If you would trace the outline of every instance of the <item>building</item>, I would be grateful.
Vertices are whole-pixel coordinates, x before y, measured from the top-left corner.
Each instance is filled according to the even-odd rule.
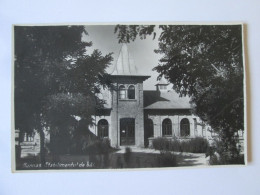
[[[202,122],[198,117],[192,114],[192,108],[188,97],[181,97],[173,90],[169,86],[166,80],[163,77],[156,85],[154,90],[143,90],[143,83],[151,76],[139,74],[130,56],[127,45],[123,44],[113,70],[110,76],[114,89],[108,89],[101,92],[100,98],[106,101],[103,110],[98,110],[93,118],[95,125],[89,127],[90,131],[97,136],[101,138],[109,138],[112,147],[122,147],[126,146],[143,147],[151,146],[153,138],[164,137],[170,139],[177,138],[175,139],[185,140],[197,137],[203,137],[210,140],[212,137],[212,132],[210,127]],[[40,154],[40,135],[36,132],[31,135],[24,133],[22,141],[16,141],[16,145],[19,145],[21,150],[21,157]],[[45,142],[48,143],[51,139],[50,133],[45,128]],[[19,140],[19,130],[15,131],[16,140]]]
[[[163,77],[156,85],[154,91],[147,91],[143,89],[143,83],[151,76],[139,74],[131,58],[126,44],[123,44],[119,54],[118,60],[115,64],[114,69],[110,77],[113,84],[117,90],[112,89],[103,91],[102,94],[103,98],[106,102],[105,108],[97,112],[96,116],[93,116],[95,122],[94,126],[90,127],[91,132],[100,137],[110,139],[112,147],[130,146],[143,147],[150,145],[153,139],[157,137],[175,138],[182,139],[188,139],[196,137],[207,137],[211,136],[210,127],[206,125],[196,116],[191,113],[191,105],[188,97],[181,97],[174,91],[168,88],[168,83]]]

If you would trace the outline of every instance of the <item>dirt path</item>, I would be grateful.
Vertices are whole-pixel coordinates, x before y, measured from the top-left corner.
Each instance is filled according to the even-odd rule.
[[[178,166],[207,166],[207,160],[204,153],[196,153],[176,152],[172,152],[178,156]],[[160,152],[161,151],[147,148],[131,148],[131,150],[133,153],[137,153],[154,154],[159,154]],[[121,154],[125,153],[125,149],[123,148],[115,153],[120,154]]]

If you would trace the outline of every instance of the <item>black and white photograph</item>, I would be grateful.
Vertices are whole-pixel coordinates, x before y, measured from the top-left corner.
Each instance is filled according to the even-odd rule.
[[[146,169],[229,166],[247,164],[246,93],[244,47],[244,27],[242,23],[218,24],[169,24],[165,23],[145,24],[107,24],[87,24],[13,25],[13,82],[12,172],[56,170],[109,170],[124,169],[131,170]]]

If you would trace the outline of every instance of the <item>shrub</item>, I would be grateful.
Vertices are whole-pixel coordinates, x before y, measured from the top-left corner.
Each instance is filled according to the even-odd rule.
[[[244,157],[243,153],[242,155],[240,155],[236,157],[229,159],[229,162],[228,160],[229,164],[245,164]]]
[[[244,164],[244,155],[240,155],[235,157],[233,157],[229,154],[228,153],[224,153],[220,154],[216,153],[212,155],[211,154],[209,164],[212,165],[219,165],[236,164]]]
[[[188,141],[185,141],[181,143],[181,147],[184,152],[199,153],[205,153],[207,152],[209,148],[209,144],[207,140],[203,138],[198,138],[200,137],[196,138],[195,138]]]
[[[170,151],[182,152],[182,143],[178,140],[176,138],[172,140],[169,140],[169,144],[170,148],[169,146]]]
[[[187,141],[180,141],[176,139],[171,140],[164,138],[157,138],[153,140],[153,148],[157,150],[166,151],[186,152],[197,153],[206,153],[209,148],[209,144],[207,140],[203,138],[193,138]]]
[[[165,138],[155,138],[153,141],[153,148],[157,150],[159,150],[168,151],[170,148],[170,141]]]
[[[221,141],[219,140],[214,140],[212,147],[210,149],[211,152],[208,154],[210,157],[209,165],[218,165],[235,164],[244,164],[244,155],[242,154],[240,154],[240,152],[238,149],[231,145],[227,145]]]
[[[177,165],[177,159],[175,155],[168,151],[166,152],[161,151],[157,158],[157,162],[159,167],[176,167]]]
[[[89,144],[88,144],[84,150],[84,153],[91,154],[103,154],[108,153],[111,149],[110,143],[109,139],[98,139],[93,141]]]

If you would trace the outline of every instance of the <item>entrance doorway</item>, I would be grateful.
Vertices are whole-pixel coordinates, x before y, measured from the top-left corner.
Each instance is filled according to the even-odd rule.
[[[120,144],[121,146],[128,145],[135,145],[135,119],[133,118],[124,118],[120,119]]]

